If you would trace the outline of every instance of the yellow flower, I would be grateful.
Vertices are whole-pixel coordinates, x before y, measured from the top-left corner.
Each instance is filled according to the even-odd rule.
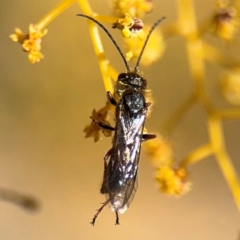
[[[239,17],[237,10],[235,7],[231,7],[225,8],[220,7],[215,14],[213,18],[213,29],[219,37],[229,41],[229,40],[233,39],[238,29],[240,20]]]
[[[97,142],[100,138],[100,131],[107,137],[111,136],[111,131],[106,129],[100,128],[97,124],[91,123],[91,124],[86,126],[84,129],[85,134],[85,138],[93,137],[94,138],[94,142]],[[97,111],[94,109],[92,113],[91,119],[99,121],[104,123],[110,126],[110,124],[108,121],[108,113],[109,107],[108,103],[106,106],[98,111]]]
[[[28,58],[31,63],[41,62],[39,61],[44,58],[43,54],[39,51],[37,51],[31,50],[30,52],[29,50]]]
[[[16,34],[11,34],[10,37],[12,40],[12,41],[21,43],[22,44],[27,38],[27,36],[23,34],[22,30],[18,28],[16,28],[14,29],[15,33]]]
[[[162,34],[161,33],[158,29],[155,29],[150,37],[147,45],[143,55],[142,57],[141,64],[146,66],[151,64],[159,59],[163,54],[165,50],[165,45]],[[126,47],[126,52],[132,51],[133,56],[132,58],[133,60],[137,60],[144,44],[145,36],[143,40],[138,38],[134,39],[124,39]],[[150,27],[146,27],[145,33],[146,32],[150,31]]]
[[[156,173],[156,177],[155,177],[161,191],[168,195],[180,196],[189,191],[191,187],[190,181],[187,181],[187,177],[188,175],[186,169],[182,167],[176,167],[176,164],[174,160],[174,156],[172,147],[169,141],[165,138],[159,134],[158,134],[156,139],[147,142],[142,145],[145,151],[150,157],[152,162],[155,166],[157,168]]]
[[[132,16],[137,17],[141,17],[145,15],[145,13],[147,13],[151,11],[153,7],[153,4],[151,0],[113,0],[113,11],[116,16],[121,17],[127,12],[128,13]]]
[[[136,18],[132,18],[129,14],[125,13],[125,17],[123,18],[119,18],[116,23],[113,24],[113,28],[115,28],[120,29],[123,37],[126,38],[138,37],[141,39],[143,39],[145,35],[142,29],[144,26],[144,25],[141,19]]]
[[[225,99],[230,103],[234,105],[240,106],[240,71],[232,71],[234,72],[230,72],[224,76],[221,82],[222,92]]]
[[[28,58],[31,63],[35,63],[40,61],[41,58],[42,60],[44,56],[43,55],[40,51],[41,49],[41,38],[47,34],[47,30],[46,29],[43,31],[40,30],[37,25],[30,24],[29,29],[29,33],[27,34],[23,34],[23,32],[18,28],[15,29],[15,34],[10,35],[10,38],[15,42],[19,42],[22,46],[23,50],[26,52],[28,52]]]
[[[181,167],[177,168],[170,166],[165,165],[167,166],[162,166],[157,170],[156,177],[157,182],[159,183],[159,187],[161,191],[168,195],[179,196],[184,194],[190,191],[191,189],[191,184],[187,179],[187,174],[188,176],[186,169],[185,169]]]

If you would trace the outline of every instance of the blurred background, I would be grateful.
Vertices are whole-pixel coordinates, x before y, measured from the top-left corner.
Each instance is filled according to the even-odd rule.
[[[43,40],[42,49],[45,59],[38,64],[32,65],[28,62],[27,55],[21,51],[20,45],[12,42],[9,37],[16,26],[27,32],[29,24],[38,22],[45,14],[58,4],[60,0],[43,1],[17,0],[0,1],[0,73],[0,206],[0,240],[38,240],[49,239],[53,240],[78,239],[141,239],[196,240],[239,240],[240,222],[240,214],[214,157],[210,157],[189,168],[194,190],[179,199],[167,197],[158,190],[154,178],[154,169],[146,155],[142,152],[138,179],[139,185],[137,193],[128,211],[120,217],[121,226],[115,226],[115,215],[107,206],[100,215],[94,228],[89,224],[96,210],[106,198],[99,193],[103,169],[103,157],[112,144],[110,138],[106,138],[94,144],[93,139],[84,139],[83,129],[90,121],[89,117],[93,109],[100,109],[106,101],[106,96],[100,73],[85,19],[75,17],[81,11],[78,5],[74,4],[47,27],[49,31]],[[154,110],[146,125],[149,132],[160,132],[162,123],[176,107],[194,88],[190,76],[184,40],[178,36],[166,40],[167,47],[164,55],[159,61],[148,67],[141,68],[147,78],[149,86],[153,91],[155,101]],[[201,107],[197,105],[182,120],[171,138],[177,159],[183,158],[188,152],[207,141],[206,116]],[[232,120],[224,123],[225,135],[229,153],[234,162],[235,168],[240,175],[239,147],[240,137],[240,121]],[[162,26],[175,20],[177,16],[176,1],[162,0],[154,2],[154,11],[145,17],[144,21],[150,24],[163,15],[167,17]],[[207,68],[209,92],[218,106],[226,106],[217,84],[219,68],[210,64]],[[101,32],[107,57],[118,71],[124,71],[123,62],[105,34]],[[215,6],[215,0],[195,0],[199,24],[206,18],[210,16]],[[235,57],[240,57],[239,33],[233,46],[209,35],[207,40]],[[109,1],[90,1],[95,12],[108,16],[111,12]],[[121,42],[120,31],[112,31],[114,38]],[[12,195],[17,203],[25,201],[25,208],[13,203],[10,199]],[[18,194],[28,197],[22,199]]]

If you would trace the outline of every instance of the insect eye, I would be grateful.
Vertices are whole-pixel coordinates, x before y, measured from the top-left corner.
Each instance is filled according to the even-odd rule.
[[[118,77],[119,82],[120,81],[123,81],[127,79],[128,78],[128,74],[124,73],[120,73]]]

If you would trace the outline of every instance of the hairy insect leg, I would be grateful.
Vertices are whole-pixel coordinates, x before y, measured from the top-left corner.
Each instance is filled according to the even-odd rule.
[[[113,153],[113,149],[111,148],[106,154],[104,157],[104,161],[106,162],[106,161],[112,154]]]
[[[107,98],[112,105],[116,106],[117,104],[117,102],[114,98],[112,94],[108,91],[107,94]]]
[[[116,216],[116,220],[115,225],[120,225],[119,219],[119,215],[117,211],[115,211]]]
[[[110,200],[111,199],[109,199],[105,201],[102,206],[98,209],[96,214],[94,216],[91,222],[90,223],[94,226],[96,220],[98,216],[102,210],[108,203]]]
[[[102,128],[113,131],[115,131],[115,128],[112,127],[106,124],[95,119],[94,120],[93,118],[92,123],[97,125]]]
[[[101,194],[105,194],[108,193],[108,190],[106,186],[108,174],[108,171],[107,160],[111,155],[113,150],[111,148],[106,154],[104,158],[104,169],[103,180],[100,191]]]
[[[147,141],[153,139],[157,137],[156,134],[142,134],[142,141]]]

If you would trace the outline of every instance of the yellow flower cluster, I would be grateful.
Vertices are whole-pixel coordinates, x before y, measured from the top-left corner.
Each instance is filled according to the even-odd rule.
[[[44,57],[42,53],[40,52],[41,48],[41,38],[47,34],[47,30],[46,29],[43,31],[39,30],[38,26],[36,25],[30,24],[29,29],[29,33],[27,34],[23,34],[23,32],[18,28],[15,29],[15,34],[10,35],[10,37],[12,40],[12,41],[20,43],[22,45],[22,49],[26,52],[28,52],[28,58],[31,63],[35,63],[40,61]]]
[[[121,30],[122,35],[124,38],[128,38],[139,37],[139,39],[143,39],[144,35],[145,35],[142,29],[144,26],[144,25],[141,19],[136,18],[132,18],[130,15],[126,13],[124,18],[119,18],[116,23],[113,24],[113,28],[116,28]]]
[[[146,36],[143,30],[144,25],[141,19],[136,18],[132,18],[128,13],[125,13],[125,18],[119,18],[116,23],[113,24],[113,28],[116,28],[121,30],[122,35],[124,39],[126,51],[126,58],[128,62],[130,59],[137,60],[139,56],[143,46]],[[146,47],[144,54],[142,58],[142,65],[149,65],[158,60],[163,54],[165,49],[165,45],[160,31],[155,30],[152,34]],[[147,26],[145,31],[149,32],[151,27]]]
[[[174,160],[174,156],[172,147],[169,141],[165,138],[159,134],[157,138],[148,142],[144,143],[143,147],[145,151],[150,157],[153,163],[156,168],[156,180],[159,185],[160,190],[168,195],[175,196],[179,196],[184,194],[191,190],[191,184],[188,179],[188,174],[185,168],[177,166],[176,162]]]
[[[156,175],[156,179],[159,184],[159,186],[160,190],[168,195],[173,196],[180,196],[190,191],[191,189],[192,184],[188,181],[187,182],[188,175],[187,170],[181,167],[175,169],[174,167],[170,166],[161,166],[157,171]]]
[[[164,54],[166,47],[163,37],[161,33],[162,32],[157,29],[155,29],[150,38],[146,47],[144,54],[143,53],[141,64],[145,66],[147,66],[155,62]],[[127,53],[131,52],[132,60],[137,60],[144,44],[145,36],[143,38],[139,39],[140,38],[135,39],[129,38],[131,39],[124,39],[126,46],[125,46]],[[145,32],[149,32],[150,28],[149,26],[145,26]]]
[[[95,143],[96,142],[100,139],[100,132],[102,132],[106,138],[111,136],[111,131],[106,129],[100,128],[97,124],[91,123],[91,124],[86,126],[84,129],[85,134],[85,138],[93,137]],[[98,111],[97,111],[94,109],[90,118],[106,124],[110,126],[108,113],[109,109],[109,104],[105,104],[107,105],[101,109]]]

